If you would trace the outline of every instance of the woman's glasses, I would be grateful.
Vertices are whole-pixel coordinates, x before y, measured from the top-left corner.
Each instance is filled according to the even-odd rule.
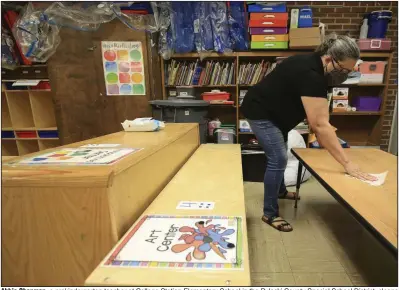
[[[354,70],[352,69],[350,70],[341,66],[338,61],[336,61],[333,57],[332,59],[332,64],[335,70],[339,70],[337,71],[347,74],[351,73]],[[338,68],[336,66],[337,64]]]

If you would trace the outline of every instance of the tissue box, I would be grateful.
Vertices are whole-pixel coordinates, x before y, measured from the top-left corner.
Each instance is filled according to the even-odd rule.
[[[347,100],[349,95],[349,88],[341,88],[335,87],[333,88],[333,92],[332,94],[333,100]]]
[[[247,120],[240,120],[239,123],[239,128],[240,132],[252,132],[251,128]]]
[[[348,100],[333,100],[333,112],[343,112],[347,111],[347,109],[349,105]]]
[[[377,61],[373,62],[364,62],[360,64],[359,65],[359,71],[361,75],[359,82],[365,84],[365,83],[372,84],[381,84],[383,83],[385,67],[386,66],[386,62],[382,61]]]
[[[290,29],[289,35],[290,43],[290,48],[297,49],[305,49],[314,48],[321,44],[320,31],[321,30],[317,27],[314,27],[310,28],[302,28]]]

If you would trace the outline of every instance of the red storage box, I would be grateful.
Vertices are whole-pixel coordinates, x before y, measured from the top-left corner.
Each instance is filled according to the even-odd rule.
[[[37,138],[37,136],[36,131],[16,131],[16,137],[19,138]]]
[[[218,91],[216,92],[206,92],[201,95],[204,101],[227,101],[230,97],[230,93]]]
[[[391,40],[389,39],[359,39],[358,42],[359,49],[362,51],[372,50],[383,51],[389,51],[391,48]]]
[[[249,27],[286,27],[288,26],[288,22],[287,20],[273,19],[265,19],[263,20],[250,20],[249,23]]]
[[[253,20],[271,20],[269,19],[277,20],[281,20],[288,21],[288,13],[250,13],[250,19]]]

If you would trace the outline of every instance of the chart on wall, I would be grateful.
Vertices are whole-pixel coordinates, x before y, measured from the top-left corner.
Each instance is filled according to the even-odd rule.
[[[102,53],[103,65],[107,95],[145,95],[146,93],[143,54],[141,42],[130,42],[108,41],[102,41]]]
[[[143,217],[125,237],[105,261],[105,266],[146,267],[181,267],[201,269],[242,269],[242,246],[241,217],[189,216],[170,216],[152,215]]]
[[[53,152],[40,155],[24,159],[18,162],[20,164],[39,164],[68,165],[109,165],[114,163],[120,160],[128,155],[135,153],[143,149],[141,148],[132,148],[110,149],[100,149],[78,148],[64,148]]]

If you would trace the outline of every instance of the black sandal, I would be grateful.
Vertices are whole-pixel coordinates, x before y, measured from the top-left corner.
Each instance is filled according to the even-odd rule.
[[[264,216],[262,216],[262,221],[274,228],[280,231],[285,232],[291,232],[293,229],[291,225],[285,220],[280,217],[276,216],[271,218],[270,219]],[[277,225],[273,225],[274,222],[282,222],[282,223],[276,226]],[[291,227],[290,229],[286,229],[286,226],[290,226]],[[276,220],[276,218],[281,218],[278,220]]]
[[[286,196],[288,195],[288,191],[286,191],[283,195],[279,195],[278,198],[279,199],[295,200],[296,193],[294,193],[294,196]],[[302,198],[299,196],[298,199],[299,200]]]

